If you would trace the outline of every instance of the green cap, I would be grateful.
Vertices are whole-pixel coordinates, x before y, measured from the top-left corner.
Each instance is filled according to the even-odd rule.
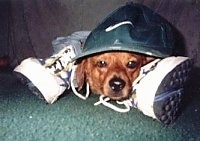
[[[166,20],[156,13],[147,7],[141,4],[131,3],[126,3],[126,5],[119,8],[112,13],[91,32],[86,40],[86,41],[81,53],[77,55],[75,59],[78,59],[90,55],[102,52],[111,51],[126,51],[139,53],[162,58],[167,57],[172,55],[174,47],[174,42],[173,31],[171,26]]]

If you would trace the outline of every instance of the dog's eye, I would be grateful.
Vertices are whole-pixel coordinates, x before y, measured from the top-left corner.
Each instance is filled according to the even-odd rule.
[[[107,66],[107,63],[104,61],[98,61],[97,64],[98,67],[102,68]]]
[[[127,64],[127,67],[131,69],[135,68],[137,66],[137,62],[133,61],[129,61]]]

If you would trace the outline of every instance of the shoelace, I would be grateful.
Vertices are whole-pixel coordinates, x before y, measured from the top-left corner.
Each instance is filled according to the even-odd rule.
[[[99,101],[95,103],[94,102],[94,106],[98,106],[98,105],[102,104],[107,107],[112,109],[118,112],[124,113],[129,112],[132,106],[132,104],[131,100],[117,101],[116,100],[116,104],[121,105],[125,106],[123,107],[125,108],[122,108],[108,102],[109,100],[110,102],[110,98],[102,95],[99,97]]]
[[[50,62],[48,63],[46,63],[45,67],[49,69],[47,70],[49,70],[56,75],[61,75],[59,74],[63,72],[63,70],[69,70],[70,68],[71,66],[72,68],[73,63],[71,63],[71,57],[72,59],[75,55],[72,50],[74,50],[71,48],[73,48],[72,46],[68,46],[68,47],[63,48],[63,51],[62,49],[58,55],[57,53],[54,57],[53,55],[49,60],[46,60],[49,61],[50,59]],[[51,59],[53,60],[52,62]]]
[[[89,85],[87,82],[86,87],[86,94],[82,94],[77,91],[75,87],[75,82],[74,81],[75,75],[75,71],[77,67],[75,64],[72,68],[71,79],[70,80],[72,91],[73,91],[75,95],[84,100],[86,100],[88,98],[90,93],[89,89]]]

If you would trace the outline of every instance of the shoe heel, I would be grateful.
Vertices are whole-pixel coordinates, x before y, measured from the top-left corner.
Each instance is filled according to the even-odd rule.
[[[175,121],[180,114],[181,105],[182,103],[182,99],[184,92],[184,85],[188,77],[190,71],[192,67],[192,61],[191,59],[187,59],[178,65],[168,74],[166,76],[162,81],[156,93],[153,106],[154,112],[158,120],[165,124],[169,124]]]

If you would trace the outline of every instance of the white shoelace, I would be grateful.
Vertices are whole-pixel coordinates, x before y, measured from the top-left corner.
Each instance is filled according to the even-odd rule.
[[[123,113],[129,112],[132,106],[132,104],[131,100],[117,101],[116,100],[116,104],[120,105],[124,105],[124,108],[118,107],[113,104],[112,104],[107,101],[110,101],[110,98],[102,95],[99,97],[99,101],[95,103],[94,102],[94,106],[98,106],[98,105],[102,104],[107,107],[112,109],[118,112]]]
[[[73,64],[71,61],[72,59],[75,55],[74,51],[73,46],[69,45],[70,46],[65,47],[58,53],[54,55],[47,59],[40,59],[40,61],[44,61],[44,63],[42,63],[46,68],[47,69],[53,74],[58,75],[64,71],[69,70],[70,70],[70,69]]]
[[[90,92],[89,89],[89,85],[87,82],[86,87],[86,94],[84,95],[78,92],[75,87],[75,82],[74,81],[75,75],[75,71],[77,67],[75,64],[72,68],[72,72],[70,81],[72,90],[73,91],[75,95],[84,100],[86,100],[89,96]]]

